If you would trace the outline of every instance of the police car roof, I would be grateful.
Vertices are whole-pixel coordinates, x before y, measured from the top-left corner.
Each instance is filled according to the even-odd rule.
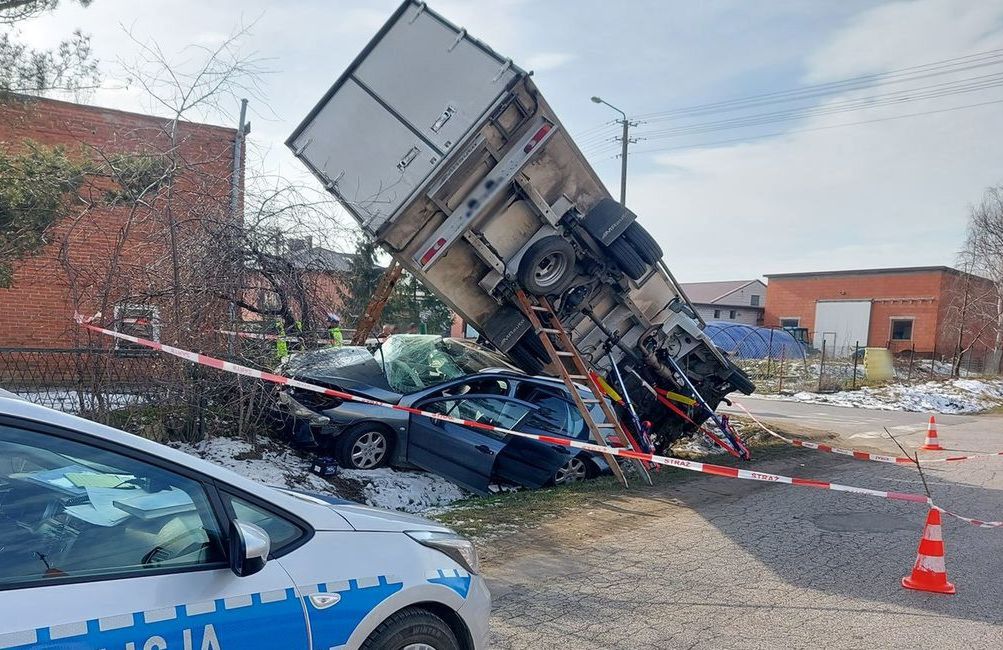
[[[162,444],[73,415],[64,413],[17,398],[0,396],[0,414],[37,422],[47,425],[65,428],[98,439],[124,446],[150,456],[183,466],[246,492],[264,497],[278,505],[311,520],[317,528],[339,530],[347,527],[347,522],[327,507],[319,511],[317,506],[309,506],[308,502],[249,479],[233,471]],[[336,519],[326,516],[324,510],[334,515]]]

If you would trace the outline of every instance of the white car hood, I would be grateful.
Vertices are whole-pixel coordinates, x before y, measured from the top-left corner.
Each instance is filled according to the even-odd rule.
[[[449,528],[431,520],[413,515],[360,505],[332,504],[330,507],[347,520],[350,525],[358,531],[397,532],[424,530],[433,531],[452,532]]]

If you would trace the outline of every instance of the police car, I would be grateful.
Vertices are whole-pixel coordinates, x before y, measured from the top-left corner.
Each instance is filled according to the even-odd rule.
[[[433,521],[263,486],[200,459],[124,432],[18,400],[0,397],[0,649],[38,648],[128,650],[275,650],[353,648],[403,650],[463,650],[485,648],[490,599],[471,543]]]

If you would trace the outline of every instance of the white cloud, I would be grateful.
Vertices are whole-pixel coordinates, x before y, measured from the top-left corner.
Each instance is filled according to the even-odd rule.
[[[523,67],[532,71],[537,72],[553,70],[564,66],[575,59],[575,55],[567,52],[541,52],[530,56],[522,63]]]
[[[1001,104],[842,128],[826,128],[843,123],[873,120],[1003,99],[999,89],[808,119],[785,136],[743,144],[662,154],[656,170],[631,174],[627,200],[663,245],[669,265],[686,280],[742,278],[773,272],[951,263],[962,237],[968,202],[976,200],[985,186],[1003,181],[1003,160],[995,143],[1003,128]],[[833,79],[894,69],[1003,46],[1003,6],[989,4],[933,0],[883,6],[859,16],[811,55],[808,79]],[[829,99],[829,105],[848,96]]]

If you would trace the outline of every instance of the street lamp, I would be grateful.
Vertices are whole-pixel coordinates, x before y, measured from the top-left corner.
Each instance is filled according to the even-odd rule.
[[[622,125],[622,135],[620,139],[622,143],[621,160],[621,182],[620,203],[625,209],[626,192],[627,162],[628,144],[631,142],[629,138],[629,127],[637,124],[633,124],[627,119],[627,115],[620,109],[616,107],[597,96],[591,96],[591,102],[598,104],[603,104],[616,111],[622,116],[622,119],[616,121]]]

